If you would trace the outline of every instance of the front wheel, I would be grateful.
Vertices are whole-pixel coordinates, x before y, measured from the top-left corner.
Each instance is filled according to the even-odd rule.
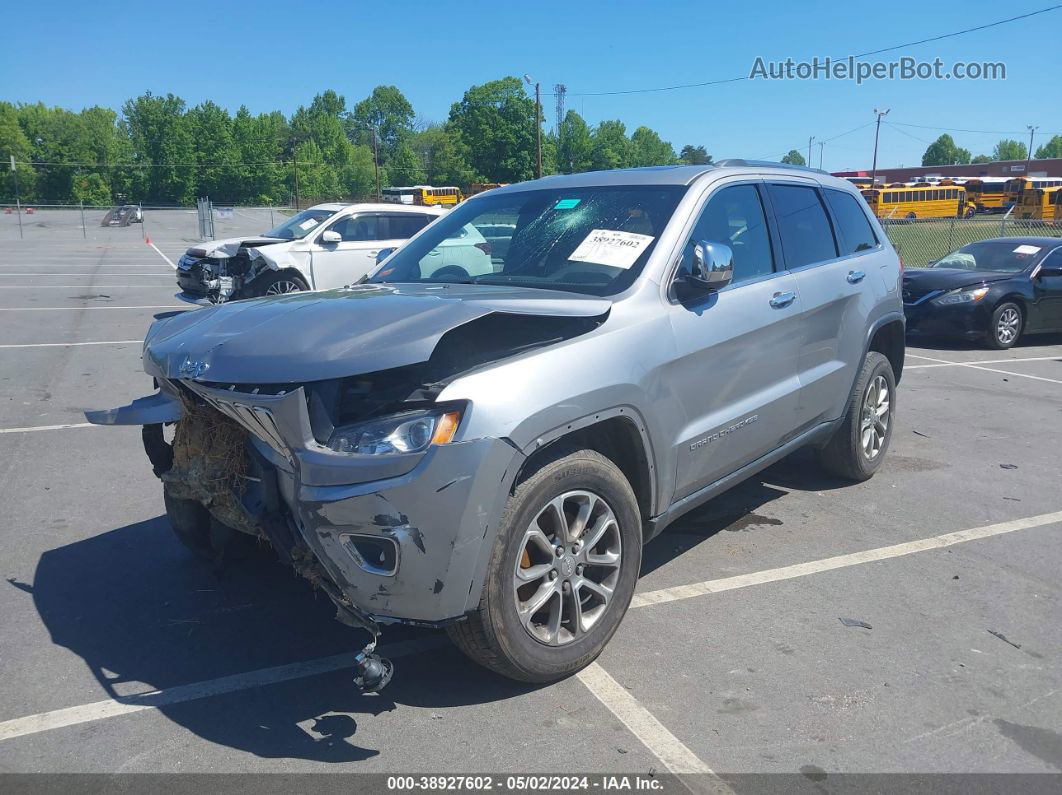
[[[261,277],[253,284],[255,296],[273,296],[308,290],[308,286],[304,280],[298,276],[286,273],[278,273]]]
[[[557,451],[516,487],[502,516],[479,609],[466,620],[447,628],[452,640],[472,660],[507,677],[526,682],[549,682],[564,678],[582,669],[597,657],[617,629],[631,601],[640,566],[642,539],[640,513],[630,484],[613,462],[593,450]]]
[[[820,462],[829,473],[848,480],[863,481],[872,477],[882,464],[890,442],[895,418],[895,375],[887,358],[880,353],[872,351],[867,354],[850,397],[846,414],[841,424],[819,454]]]
[[[1005,302],[996,307],[992,315],[987,340],[989,347],[1000,350],[1009,349],[1016,344],[1021,334],[1023,326],[1023,317],[1020,309],[1014,302]]]

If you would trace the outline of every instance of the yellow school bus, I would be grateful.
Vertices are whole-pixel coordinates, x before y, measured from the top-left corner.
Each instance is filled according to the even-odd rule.
[[[1062,178],[1032,177],[1017,177],[1009,180],[1006,185],[1006,194],[1003,205],[1004,209],[1015,207],[1016,213],[1023,192],[1028,189],[1038,189],[1062,186]]]
[[[398,187],[383,188],[382,197],[385,202],[431,206],[435,205],[448,206],[456,205],[464,199],[460,188],[451,186],[447,187],[438,187],[423,185],[418,186]]]
[[[1009,179],[1005,177],[981,177],[968,180],[963,184],[967,192],[967,201],[975,206],[977,212],[994,213],[1003,212],[1007,186]]]
[[[967,204],[965,189],[958,186],[907,185],[902,183],[894,183],[884,188],[862,190],[862,194],[877,218],[908,219],[956,217],[968,217],[975,212],[975,206]]]
[[[1056,214],[1058,197],[1062,194],[1062,188],[1058,187],[1051,188],[1026,188],[1019,199],[1019,203],[1015,206],[1013,216],[1020,219],[1041,220],[1054,220],[1059,217]]]

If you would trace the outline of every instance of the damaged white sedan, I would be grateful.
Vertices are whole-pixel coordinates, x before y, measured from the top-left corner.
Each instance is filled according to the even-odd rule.
[[[397,247],[445,212],[437,207],[403,207],[390,204],[349,204],[332,203],[318,205],[298,213],[260,236],[230,238],[200,243],[188,249],[177,265],[178,298],[193,304],[216,304],[238,299],[318,289],[330,289],[351,284],[373,269],[380,251]],[[477,250],[469,256],[486,261],[477,263],[487,270],[491,269],[489,255]]]

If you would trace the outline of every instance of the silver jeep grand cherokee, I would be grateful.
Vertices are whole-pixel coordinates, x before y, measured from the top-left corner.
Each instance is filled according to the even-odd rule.
[[[143,425],[145,447],[163,486],[167,511],[179,540],[217,562],[249,535],[268,540],[280,557],[332,597],[341,621],[371,632],[355,681],[369,691],[386,684],[392,667],[372,652],[381,624],[396,621],[444,627],[470,658],[511,678],[541,683],[567,676],[593,661],[616,630],[635,591],[643,545],[676,518],[800,447],[814,446],[828,471],[851,480],[868,479],[882,464],[895,422],[896,388],[905,358],[899,259],[853,185],[817,171],[730,159],[711,166],[651,168],[552,177],[489,191],[463,203],[388,256],[360,285],[338,290],[258,299],[158,317],[146,337],[143,360],[159,391],[126,407],[87,414],[93,422]],[[470,226],[506,230],[505,245],[493,246],[493,272],[474,274],[438,259]]]

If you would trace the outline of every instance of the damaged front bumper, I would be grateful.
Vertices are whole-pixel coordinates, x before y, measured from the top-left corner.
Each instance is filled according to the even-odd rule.
[[[491,438],[460,441],[428,448],[423,454],[378,456],[337,453],[318,443],[313,437],[303,388],[279,395],[246,394],[187,381],[162,381],[160,393],[123,408],[91,413],[90,421],[111,424],[145,424],[144,444],[158,474],[181,497],[204,502],[219,521],[270,540],[282,558],[329,593],[346,623],[365,626],[362,619],[384,623],[396,621],[437,625],[459,618],[477,606],[499,518],[523,455],[506,440]],[[249,473],[253,488],[220,510],[218,500],[212,501],[176,466],[161,438],[161,424],[180,418],[184,398],[178,396],[183,386],[247,431],[253,468]]]

